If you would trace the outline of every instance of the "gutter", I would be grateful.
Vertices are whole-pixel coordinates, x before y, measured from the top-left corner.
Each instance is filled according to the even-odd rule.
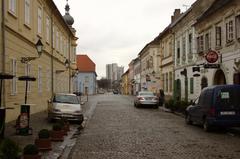
[[[1,3],[2,7],[2,71],[1,69],[2,73],[5,73],[5,65],[6,61],[5,46],[5,0],[2,0],[2,5]],[[2,97],[3,101],[3,105],[7,104],[4,102],[6,102],[5,97],[5,83],[3,79],[3,99]]]

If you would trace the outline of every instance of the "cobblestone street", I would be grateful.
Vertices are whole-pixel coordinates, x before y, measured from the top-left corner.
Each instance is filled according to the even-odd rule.
[[[93,97],[90,102],[89,108],[96,104],[96,107],[84,130],[78,139],[77,143],[71,153],[70,159],[87,158],[135,158],[140,158],[183,159],[203,158],[201,159],[212,158],[224,158],[226,159],[239,158],[240,154],[240,137],[224,132],[219,132],[205,133],[200,126],[191,126],[185,125],[183,118],[170,113],[165,112],[161,110],[141,108],[137,109],[133,107],[133,98],[131,97],[118,95],[103,95]]]

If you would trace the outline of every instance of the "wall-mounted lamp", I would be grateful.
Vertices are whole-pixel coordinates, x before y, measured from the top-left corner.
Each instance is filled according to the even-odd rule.
[[[35,45],[36,48],[38,53],[38,57],[22,57],[21,60],[22,63],[27,63],[40,57],[42,53],[43,49],[43,45],[40,39],[39,39]]]
[[[66,68],[69,68],[70,64],[70,62],[67,58],[64,63]]]
[[[152,76],[155,77],[156,73],[155,71],[152,71]]]

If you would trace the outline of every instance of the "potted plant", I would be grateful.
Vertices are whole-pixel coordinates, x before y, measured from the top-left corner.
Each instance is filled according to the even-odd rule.
[[[45,129],[41,129],[43,130],[40,130],[38,134],[38,138],[35,140],[35,144],[41,152],[41,150],[43,151],[47,151],[52,149],[51,147],[51,143],[50,134],[49,130]]]
[[[53,125],[52,130],[50,134],[51,134],[51,140],[54,141],[63,141],[64,139],[64,135],[62,129],[62,125],[60,123],[56,123],[54,124]]]
[[[0,144],[0,158],[3,159],[20,159],[21,150],[19,146],[13,141],[7,138],[6,138],[2,140]]]
[[[63,118],[57,122],[61,125],[63,134],[66,135],[67,135],[67,132],[70,131],[70,125],[67,119],[65,118]]]
[[[37,154],[39,153],[38,147],[36,145],[32,144],[29,144],[25,146],[23,150],[23,159],[41,159],[41,155]]]

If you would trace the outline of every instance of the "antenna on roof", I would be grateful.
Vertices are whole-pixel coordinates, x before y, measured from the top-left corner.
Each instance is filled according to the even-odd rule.
[[[183,4],[183,8],[184,6],[186,10],[187,11],[190,6],[185,4]]]

